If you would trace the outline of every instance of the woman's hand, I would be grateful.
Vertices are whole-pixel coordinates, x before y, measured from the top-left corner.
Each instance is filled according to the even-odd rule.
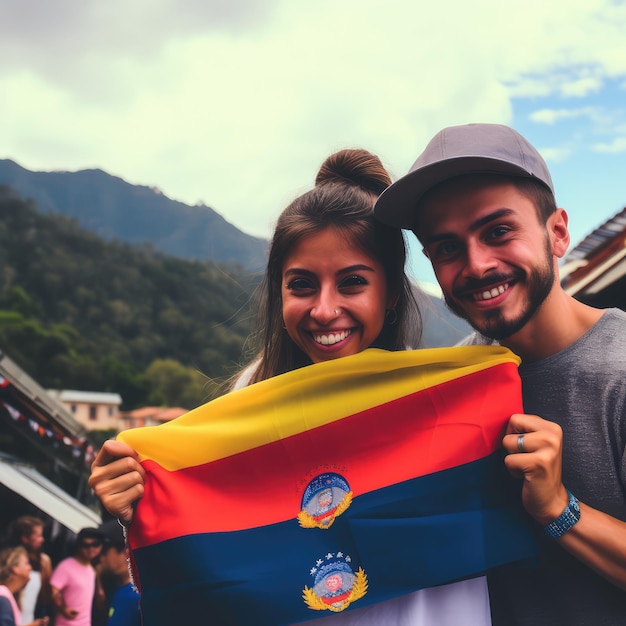
[[[91,467],[92,472],[89,480],[89,484],[108,512],[112,515],[128,523],[133,519],[133,503],[143,496],[145,471],[139,462],[137,453],[127,444],[114,440],[108,440],[102,446]]]
[[[46,616],[41,618],[37,618],[31,622],[21,626],[48,626],[49,622],[49,618],[50,617]]]

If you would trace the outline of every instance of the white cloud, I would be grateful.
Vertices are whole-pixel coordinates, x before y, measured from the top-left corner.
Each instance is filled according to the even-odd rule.
[[[626,76],[626,56],[619,50],[626,23],[626,11],[608,0],[509,0],[443,1],[427,6],[395,0],[319,0],[315,3],[239,0],[228,3],[161,0],[97,3],[74,0],[60,0],[33,13],[30,2],[14,3],[0,29],[1,82],[0,117],[4,124],[0,153],[34,169],[101,167],[132,182],[159,186],[165,194],[192,204],[201,199],[248,233],[267,236],[280,210],[297,194],[312,185],[316,169],[328,153],[345,146],[363,146],[379,154],[396,176],[403,175],[433,133],[445,125],[475,121],[509,123],[513,117],[512,98],[553,95],[581,97],[594,92],[606,79]],[[533,122],[545,124],[591,115],[590,110],[555,108],[535,111]],[[555,161],[566,157],[566,147],[550,152]]]
[[[571,146],[565,146],[555,147],[551,147],[541,148],[540,152],[544,159],[549,163],[558,163],[565,162],[569,158],[570,158],[574,151]]]
[[[563,96],[568,97],[583,97],[596,92],[600,91],[603,82],[601,77],[593,76],[589,76],[585,77],[582,77],[575,80],[564,82],[561,86],[560,90]]]
[[[597,118],[601,117],[601,113],[597,108],[591,107],[585,107],[576,109],[541,109],[534,112],[529,116],[531,120],[537,123],[552,125],[559,121],[575,119],[580,117],[593,118]]]
[[[592,148],[595,152],[613,154],[619,153],[626,152],[626,135],[621,137],[617,137],[610,142],[606,143],[600,143],[594,144]]]

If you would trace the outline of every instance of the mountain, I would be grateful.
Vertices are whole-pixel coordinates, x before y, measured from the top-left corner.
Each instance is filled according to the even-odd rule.
[[[45,388],[110,391],[122,394],[126,408],[166,403],[170,406],[198,406],[211,392],[210,379],[231,375],[242,358],[242,347],[251,329],[248,303],[256,276],[242,276],[212,262],[181,259],[144,246],[134,246],[120,241],[107,241],[78,226],[75,219],[55,214],[42,214],[20,198],[13,189],[0,185],[0,349]]]
[[[417,298],[420,308],[423,328],[422,333],[422,347],[444,347],[453,345],[471,333],[473,329],[469,324],[451,312],[447,307],[442,298],[429,294],[423,294]]]
[[[107,240],[116,240],[132,244],[149,243],[157,250],[176,257],[192,260],[209,260],[222,265],[239,266],[246,272],[260,272],[265,265],[267,241],[241,232],[211,208],[203,205],[192,206],[170,199],[154,187],[134,185],[98,169],[75,171],[35,172],[27,170],[11,160],[0,160],[0,183],[12,187],[21,197],[31,199],[39,212],[61,214],[74,218],[81,227]]]
[[[10,186],[20,197],[32,199],[38,212],[63,215],[73,218],[80,227],[104,239],[115,240],[132,244],[149,244],[153,249],[181,259],[207,261],[238,267],[245,272],[259,272],[265,267],[267,241],[246,235],[227,222],[211,208],[204,206],[191,206],[169,199],[153,187],[132,185],[99,169],[73,172],[32,172],[9,160],[0,160],[0,183]],[[451,313],[440,298],[424,294],[419,298],[423,323],[422,346],[435,347],[452,345],[471,332],[470,326]]]

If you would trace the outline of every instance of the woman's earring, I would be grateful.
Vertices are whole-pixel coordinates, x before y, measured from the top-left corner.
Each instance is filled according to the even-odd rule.
[[[391,309],[387,310],[385,316],[385,321],[389,326],[394,325],[397,321],[397,313],[394,307]]]

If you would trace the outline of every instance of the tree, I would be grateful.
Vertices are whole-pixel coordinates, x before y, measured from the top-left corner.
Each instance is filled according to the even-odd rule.
[[[157,359],[147,369],[145,375],[150,384],[152,390],[148,399],[149,404],[174,407],[179,406],[188,409],[192,409],[213,398],[218,388],[217,383],[191,367],[187,367],[172,359]]]

